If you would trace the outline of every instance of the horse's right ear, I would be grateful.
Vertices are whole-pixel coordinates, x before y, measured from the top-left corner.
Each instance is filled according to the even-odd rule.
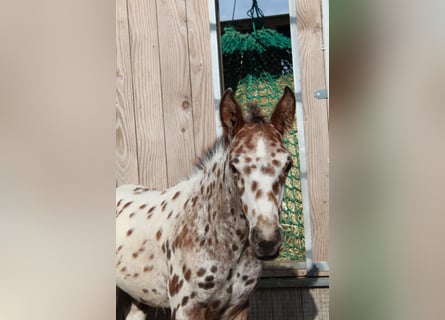
[[[281,98],[278,102],[274,111],[271,117],[271,122],[278,131],[282,134],[291,129],[294,122],[295,116],[295,97],[291,89],[286,85],[283,96]]]
[[[223,94],[220,104],[220,118],[222,125],[223,131],[223,135],[232,138],[236,133],[240,129],[244,123],[244,121],[241,109],[237,102],[233,96],[233,92],[231,88],[228,88]]]

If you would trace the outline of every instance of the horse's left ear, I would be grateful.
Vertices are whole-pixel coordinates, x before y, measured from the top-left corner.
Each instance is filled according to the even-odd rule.
[[[237,132],[242,126],[244,123],[243,115],[240,107],[233,95],[233,90],[230,88],[223,93],[220,104],[220,118],[223,130],[223,136],[233,138]]]
[[[286,85],[283,96],[279,100],[271,117],[271,122],[278,131],[282,134],[286,131],[291,129],[295,118],[295,97],[293,93],[290,88]]]

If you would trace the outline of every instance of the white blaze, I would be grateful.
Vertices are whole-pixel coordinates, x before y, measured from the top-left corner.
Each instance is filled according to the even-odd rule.
[[[259,138],[259,139],[257,143],[257,156],[260,158],[262,158],[266,156],[266,147],[263,138]]]

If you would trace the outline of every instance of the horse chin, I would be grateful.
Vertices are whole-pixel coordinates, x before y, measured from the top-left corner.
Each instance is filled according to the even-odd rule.
[[[256,250],[255,254],[256,254],[257,259],[265,261],[272,260],[278,257],[279,255],[279,250],[276,251],[273,255],[269,255],[267,256],[259,254],[257,250]]]

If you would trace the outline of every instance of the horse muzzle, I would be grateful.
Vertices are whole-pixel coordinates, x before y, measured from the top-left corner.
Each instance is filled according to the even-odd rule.
[[[281,233],[280,229],[276,228],[273,232],[266,237],[261,229],[254,227],[252,230],[250,240],[253,245],[255,249],[256,256],[260,259],[271,259],[277,256],[282,242]]]

